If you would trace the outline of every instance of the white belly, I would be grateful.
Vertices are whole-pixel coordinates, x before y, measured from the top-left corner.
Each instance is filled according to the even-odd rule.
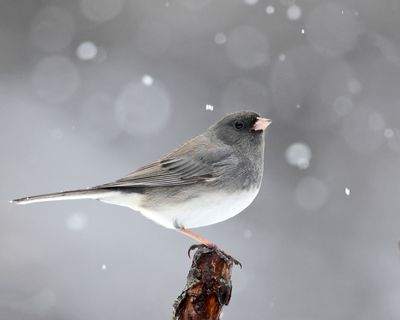
[[[253,189],[231,194],[223,193],[215,193],[202,197],[195,198],[174,206],[165,206],[156,210],[142,209],[141,212],[144,216],[167,228],[185,227],[190,229],[214,224],[228,219],[238,214],[251,204],[260,189]]]

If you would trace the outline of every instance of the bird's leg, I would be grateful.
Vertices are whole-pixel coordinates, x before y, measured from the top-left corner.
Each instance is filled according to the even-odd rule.
[[[215,244],[191,231],[187,229],[180,227],[182,228],[178,228],[178,231],[185,235],[210,248],[215,248],[216,246]]]

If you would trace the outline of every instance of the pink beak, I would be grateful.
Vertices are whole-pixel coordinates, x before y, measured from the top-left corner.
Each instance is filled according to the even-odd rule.
[[[253,126],[253,128],[252,129],[256,131],[260,130],[264,131],[271,123],[272,121],[270,119],[262,118],[257,118],[257,120]]]

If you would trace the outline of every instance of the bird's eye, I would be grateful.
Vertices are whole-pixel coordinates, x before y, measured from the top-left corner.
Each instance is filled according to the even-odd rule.
[[[241,130],[243,128],[244,124],[242,122],[238,121],[236,121],[234,125],[237,130]]]

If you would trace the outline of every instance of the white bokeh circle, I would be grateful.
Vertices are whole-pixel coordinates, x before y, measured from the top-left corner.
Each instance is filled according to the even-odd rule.
[[[115,103],[115,113],[117,121],[123,130],[133,135],[143,135],[156,133],[163,129],[167,122],[171,114],[171,108],[170,99],[167,90],[158,82],[150,86],[143,85],[141,81],[128,83],[122,90]]]
[[[314,49],[323,54],[329,56],[339,56],[353,49],[357,43],[358,35],[361,33],[362,29],[361,25],[357,19],[350,10],[344,9],[342,5],[330,3],[324,3],[315,7],[310,13],[306,22],[307,38]]]
[[[295,4],[291,4],[287,9],[287,15],[288,19],[293,21],[296,20],[300,19],[302,12],[301,8],[297,5]]]
[[[86,42],[83,42],[77,47],[76,52],[77,57],[81,60],[92,60],[96,58],[98,51],[97,47],[93,42],[89,41],[84,41]]]
[[[104,93],[95,93],[84,100],[82,104],[80,116],[80,124],[83,131],[87,136],[96,141],[109,141],[116,137],[122,131],[114,116],[114,97],[111,96]]]
[[[353,150],[360,153],[369,153],[374,151],[384,143],[385,139],[384,134],[385,122],[381,114],[376,112],[373,108],[365,105],[362,105],[354,110],[351,114],[344,119],[343,126],[341,131],[348,146]]]
[[[122,10],[126,0],[80,0],[80,7],[83,14],[87,19],[98,22],[102,22],[110,20],[116,17]]]
[[[32,22],[30,30],[30,36],[32,44],[37,48],[44,52],[50,53],[54,53],[67,47],[71,42],[74,34],[76,30],[73,16],[66,9],[55,6],[47,6],[37,13]]]
[[[301,169],[305,169],[309,167],[311,159],[312,153],[310,147],[306,144],[301,142],[297,142],[290,145],[286,150],[285,154],[286,160],[290,165],[295,166]]]
[[[73,213],[67,218],[66,223],[67,228],[73,231],[80,231],[87,227],[88,221],[88,216],[82,213]]]
[[[260,30],[250,26],[239,26],[232,30],[232,31],[228,37],[226,48],[227,56],[238,68],[249,69],[269,64],[270,60],[268,39]]]
[[[80,84],[80,76],[76,67],[69,59],[63,56],[50,56],[41,60],[34,68],[32,75],[32,82],[35,91],[39,97],[50,102],[64,102],[72,96],[78,88]]]
[[[221,100],[221,107],[227,112],[231,112],[235,110],[245,109],[258,110],[262,110],[266,111],[271,105],[269,92],[266,85],[247,78],[241,77],[242,78],[237,78],[230,81],[225,88],[222,93]]]
[[[324,206],[328,199],[328,189],[325,183],[321,180],[315,177],[307,176],[300,180],[296,187],[295,194],[295,199],[298,205],[302,208],[308,211],[316,211]]]

